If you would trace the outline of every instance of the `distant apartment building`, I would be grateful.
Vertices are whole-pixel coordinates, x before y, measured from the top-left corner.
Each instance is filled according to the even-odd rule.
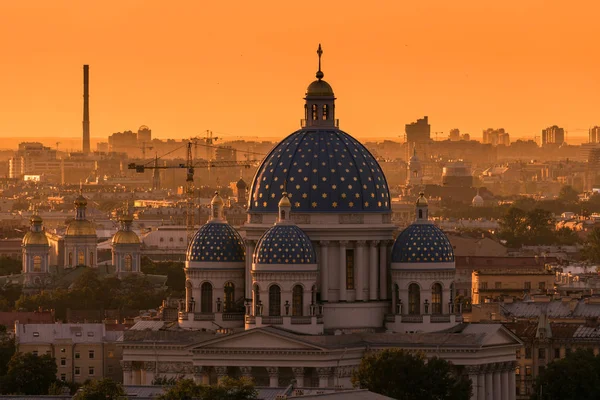
[[[457,141],[461,140],[460,131],[459,129],[451,129],[449,133],[448,139],[451,141]]]
[[[589,143],[600,143],[600,126],[593,126],[595,127],[589,129]]]
[[[462,161],[456,161],[454,162],[450,162],[443,167],[442,174],[442,185],[446,187],[453,187],[468,188],[472,187],[473,183],[473,179],[471,170],[471,166],[467,164]]]
[[[219,146],[215,151],[215,159],[218,161],[236,161],[237,159],[237,150],[235,149],[231,146]]]
[[[542,146],[553,144],[562,145],[565,141],[565,133],[564,129],[557,126],[556,124],[552,126],[542,130]]]
[[[536,268],[529,269],[521,268],[503,269],[493,270],[474,270],[472,274],[472,304],[479,304],[488,301],[494,301],[503,296],[509,296],[517,298],[521,298],[525,295],[546,294],[548,290],[552,291],[554,286],[555,276],[553,272],[548,270],[540,270]]]
[[[47,171],[40,171],[38,164],[45,165],[45,164],[60,165],[60,161],[56,157],[56,150],[43,146],[43,144],[38,142],[21,142],[13,157],[9,158],[9,178],[22,179],[26,175],[30,175],[39,174]]]
[[[415,122],[405,125],[406,141],[409,143],[425,143],[430,141],[431,128],[428,122],[428,116],[425,116],[421,119],[419,119]]]
[[[68,324],[64,323],[46,324],[21,324],[17,322],[15,326],[15,340],[18,351],[40,355],[48,354],[55,358],[57,366],[57,379],[64,381],[82,383],[88,379],[97,379],[110,378],[116,381],[122,381],[122,372],[120,364],[122,351],[117,344],[123,333],[123,329],[109,330],[105,324],[99,323]]]
[[[489,128],[483,131],[483,139],[482,144],[490,144],[494,146],[503,145],[507,146],[510,145],[510,137],[508,132],[506,132],[504,128],[495,129]]]

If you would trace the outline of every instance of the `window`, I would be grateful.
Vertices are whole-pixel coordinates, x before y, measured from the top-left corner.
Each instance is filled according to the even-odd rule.
[[[202,313],[212,313],[212,285],[208,282],[206,282],[201,285],[201,301],[200,308]]]
[[[554,351],[554,358],[560,358],[560,348],[555,348]]]
[[[132,258],[131,254],[126,254],[124,258],[124,270],[128,272],[131,272],[132,270]]]
[[[524,283],[524,289],[526,290],[530,290],[531,288],[531,282],[527,281],[525,282]]]
[[[38,352],[39,351],[35,350],[33,352],[32,350],[32,354],[35,356],[38,356]]]
[[[322,118],[323,120],[327,120],[328,118],[328,105],[324,104],[322,110]]]
[[[78,265],[85,265],[85,255],[83,251],[80,251],[78,254]]]
[[[33,271],[36,272],[41,272],[41,266],[42,260],[41,256],[34,256],[33,259]]]
[[[297,285],[293,287],[292,294],[292,315],[295,316],[302,316],[303,314],[303,289],[301,285]]]
[[[479,285],[479,289],[482,290],[486,290],[487,288],[487,282],[480,282]]]
[[[64,357],[60,359],[60,365],[62,366],[66,366],[66,357],[65,359]]]
[[[77,352],[75,354],[75,359],[80,359],[80,354],[81,353]]]
[[[543,374],[545,370],[545,366],[539,366],[538,369],[538,375],[539,375]]]
[[[432,298],[431,302],[432,308],[432,314],[442,314],[442,288],[441,284],[437,283],[435,283],[432,287]]]
[[[521,358],[521,351],[522,350],[518,349],[516,351],[516,358],[519,359]]]
[[[79,331],[74,334],[78,337],[81,337],[82,336],[82,332]]]
[[[502,283],[500,282],[495,282],[494,286],[496,290],[497,289],[501,289],[502,287]]]
[[[88,375],[90,376],[94,376],[95,372],[95,371],[94,367],[89,367],[88,371]]]
[[[544,348],[539,348],[538,351],[538,359],[545,359],[546,357],[546,349]]]
[[[91,331],[87,333],[87,336],[90,337],[94,337],[94,332],[91,332]]]
[[[312,119],[316,121],[317,119],[318,121],[318,109],[316,104],[313,104],[312,107]]]
[[[60,351],[61,353],[65,353],[66,351],[66,349],[65,348],[61,348]]]
[[[39,332],[33,332],[33,337],[39,337]]]
[[[525,375],[527,376],[531,376],[531,366],[526,366],[525,369]]]
[[[79,376],[81,372],[80,367],[75,367],[74,372],[75,376]]]
[[[73,254],[70,252],[69,251],[68,258],[68,264],[71,268],[73,265]]]
[[[539,282],[538,285],[539,290],[544,291],[546,290],[546,287],[545,282]]]
[[[112,351],[108,351],[108,358],[114,358],[114,352]]]
[[[62,382],[66,381],[66,374],[61,374],[60,378]]]
[[[527,346],[525,349],[525,358],[527,359],[531,359],[532,355],[532,351],[531,347]]]
[[[346,289],[350,290],[355,288],[354,287],[354,253],[353,249],[347,249],[346,252]]]
[[[171,236],[169,239],[170,242],[173,242],[174,240],[173,236],[172,238]]]
[[[570,348],[566,348],[565,350],[565,354],[567,355],[571,354],[572,349]]]
[[[93,252],[90,252],[89,257],[89,264],[90,266],[94,265],[94,256]]]
[[[159,240],[160,242],[164,242],[164,238],[162,236]]]
[[[520,366],[517,365],[515,368],[515,375],[519,376],[520,374]]]
[[[88,357],[89,355],[89,359],[94,359],[95,355],[95,351],[93,350],[89,350]]]
[[[418,284],[414,283],[409,285],[409,302],[408,306],[409,308],[408,313],[411,314],[416,315],[420,314],[420,288]]]
[[[421,210],[418,211],[419,217],[417,218],[422,219],[423,217],[423,211]]]
[[[269,316],[281,316],[281,291],[280,287],[276,285],[272,285],[269,289]]]
[[[114,368],[112,366],[108,366],[108,374],[112,374],[114,372]]]
[[[224,286],[224,307],[223,312],[234,312],[235,306],[235,287],[233,283],[231,282],[227,282]]]

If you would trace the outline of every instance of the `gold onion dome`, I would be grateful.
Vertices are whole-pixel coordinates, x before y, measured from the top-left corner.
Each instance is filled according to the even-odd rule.
[[[124,231],[120,230],[115,233],[112,240],[112,244],[139,244],[140,240],[138,236],[135,232],[131,231]]]
[[[283,192],[282,194],[282,198],[280,200],[278,204],[279,207],[291,207],[291,203],[288,196],[287,192]]]
[[[218,192],[215,192],[214,196],[211,201],[211,205],[224,205],[224,202],[222,198],[219,194]]]
[[[426,198],[425,197],[423,192],[422,191],[419,195],[419,197],[416,202],[416,205],[419,206],[424,206],[428,205],[428,202]]]
[[[42,231],[38,232],[30,231],[25,234],[25,235],[23,239],[22,244],[26,246],[29,245],[44,245],[48,246],[49,244],[46,236],[44,232]]]
[[[68,236],[96,236],[96,229],[90,221],[86,220],[74,220],[69,223],[65,235]]]
[[[30,218],[31,223],[36,224],[41,224],[43,222],[41,217],[39,215],[35,214],[33,216],[32,214],[31,220]]]

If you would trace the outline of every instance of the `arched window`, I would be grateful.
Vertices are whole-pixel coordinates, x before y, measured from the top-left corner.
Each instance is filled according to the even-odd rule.
[[[78,254],[78,265],[85,265],[85,255],[83,251],[80,251]]]
[[[303,314],[303,288],[301,285],[297,285],[293,287],[292,294],[292,315],[295,316],[302,316]]]
[[[219,212],[217,207],[214,207],[213,210],[213,218],[218,218],[219,216]]]
[[[432,314],[441,314],[442,312],[442,287],[440,283],[436,283],[432,285],[432,298],[431,302],[432,308]]]
[[[285,210],[281,210],[280,219],[281,220],[283,220],[281,221],[285,220]]]
[[[419,215],[419,219],[422,219],[423,217],[423,211],[421,210],[420,209],[418,213]]]
[[[322,114],[322,118],[323,120],[327,120],[328,118],[328,105],[324,104],[326,105],[323,105]]]
[[[124,270],[127,272],[131,272],[132,270],[132,258],[131,254],[126,254],[124,258]]]
[[[42,260],[41,256],[34,256],[33,259],[33,272],[41,272],[42,267],[41,269]]]
[[[269,316],[281,316],[281,291],[280,287],[276,285],[272,285],[269,289]]]
[[[316,104],[313,104],[312,107],[312,119],[316,121],[317,119],[318,121],[318,108]]]
[[[409,285],[409,314],[418,315],[420,314],[420,288],[418,284],[414,283]]]
[[[224,312],[234,312],[235,304],[235,287],[233,283],[231,282],[227,282],[224,286]]]
[[[94,253],[92,252],[90,252],[89,259],[89,266],[93,266],[94,264]]]
[[[68,257],[68,266],[71,267],[73,266],[73,253],[71,252],[69,252]]]
[[[213,304],[212,295],[212,285],[208,282],[204,282],[201,287],[201,313],[212,313],[212,302]]]

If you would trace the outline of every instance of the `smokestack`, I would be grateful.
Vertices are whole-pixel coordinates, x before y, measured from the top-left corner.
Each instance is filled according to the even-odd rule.
[[[89,65],[83,65],[84,77],[84,89],[83,122],[83,153],[88,154],[90,151],[90,132],[89,109]]]

